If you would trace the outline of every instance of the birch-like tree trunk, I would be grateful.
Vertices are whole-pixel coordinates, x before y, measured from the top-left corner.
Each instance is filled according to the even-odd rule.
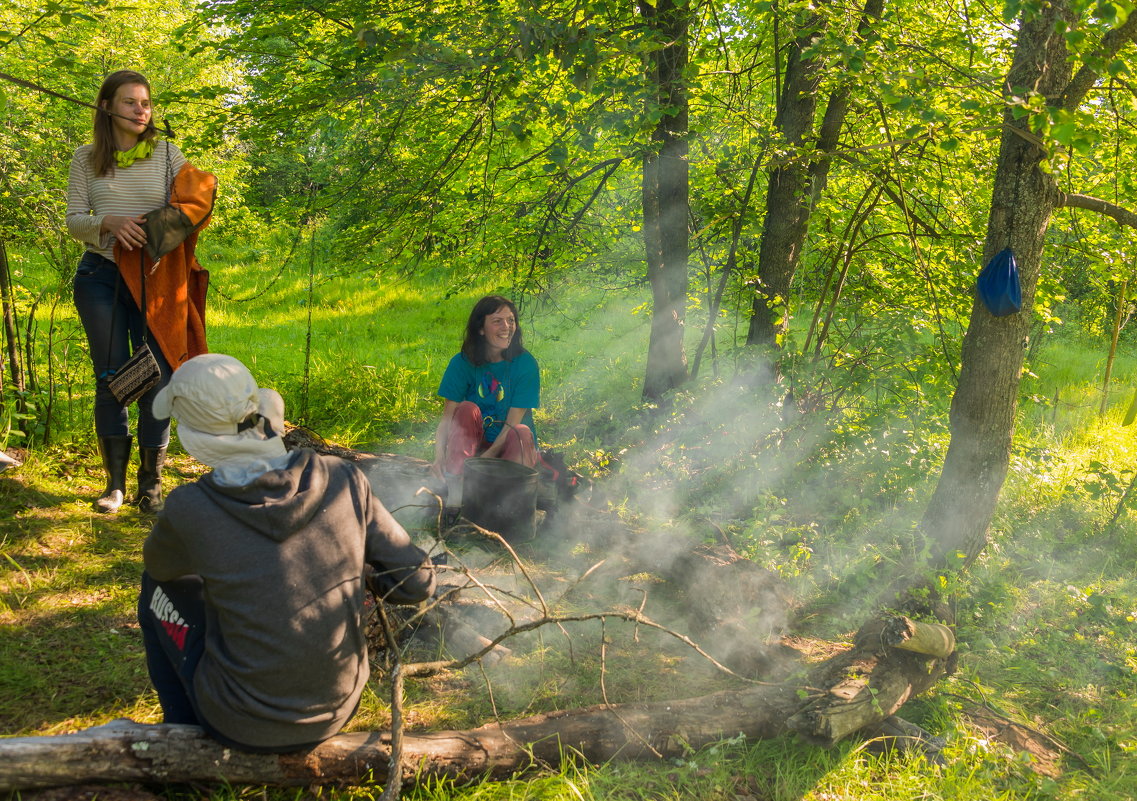
[[[687,363],[684,342],[689,253],[688,214],[689,186],[688,153],[688,100],[685,72],[688,61],[689,6],[669,0],[660,0],[656,3],[639,2],[641,14],[663,44],[650,55],[648,78],[656,93],[655,105],[661,112],[653,134],[653,148],[644,157],[642,186],[645,253],[653,300],[652,322],[643,391],[644,398],[657,399],[687,379]]]

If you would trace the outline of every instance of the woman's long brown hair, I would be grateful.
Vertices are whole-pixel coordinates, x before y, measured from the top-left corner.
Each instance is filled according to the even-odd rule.
[[[120,70],[107,75],[102,84],[95,99],[95,105],[99,108],[94,112],[93,127],[93,147],[91,153],[91,164],[97,177],[104,175],[115,165],[115,144],[113,132],[114,117],[107,111],[113,103],[117,91],[121,86],[136,84],[144,86],[150,95],[150,82],[141,73],[131,70]],[[153,141],[158,136],[152,115],[148,125],[140,136],[140,140]]]

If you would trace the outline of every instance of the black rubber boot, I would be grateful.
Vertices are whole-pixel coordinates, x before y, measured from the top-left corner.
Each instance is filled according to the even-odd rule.
[[[140,464],[137,476],[138,480],[138,491],[133,501],[143,512],[157,513],[162,507],[163,501],[161,486],[161,476],[166,454],[166,447],[156,448],[140,447]]]
[[[103,513],[115,513],[124,502],[126,476],[133,440],[131,436],[98,437],[98,446],[108,478],[106,488],[103,493],[95,502],[96,510]]]

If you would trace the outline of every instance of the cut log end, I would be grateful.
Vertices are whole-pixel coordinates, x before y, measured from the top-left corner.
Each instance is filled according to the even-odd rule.
[[[885,645],[938,659],[946,659],[955,651],[955,637],[953,632],[947,625],[931,622],[917,622],[901,615],[890,620],[885,626],[882,638]]]
[[[809,684],[828,689],[807,704],[787,721],[787,726],[808,741],[817,745],[830,746],[859,731],[876,729],[911,698],[927,689],[948,671],[954,650],[954,636],[948,628],[939,624],[917,623],[901,615],[870,621],[856,635],[854,648],[841,657],[826,663],[811,673]]]

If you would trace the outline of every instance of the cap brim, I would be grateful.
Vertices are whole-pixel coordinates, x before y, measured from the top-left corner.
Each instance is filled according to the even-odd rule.
[[[156,395],[152,405],[152,413],[155,419],[167,419],[171,417],[172,411],[172,399],[171,384],[167,382],[166,386],[162,387]]]
[[[277,391],[267,388],[258,388],[259,407],[258,412],[264,417],[276,436],[284,436],[284,402],[282,397]]]
[[[199,431],[187,425],[179,425],[177,431],[177,437],[185,451],[198,461],[211,467],[216,466],[212,446],[215,436]]]

